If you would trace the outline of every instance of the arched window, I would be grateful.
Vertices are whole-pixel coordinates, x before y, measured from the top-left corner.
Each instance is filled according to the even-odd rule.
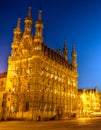
[[[29,102],[26,102],[25,111],[28,111],[29,109]]]
[[[1,86],[3,86],[3,81],[1,81]]]

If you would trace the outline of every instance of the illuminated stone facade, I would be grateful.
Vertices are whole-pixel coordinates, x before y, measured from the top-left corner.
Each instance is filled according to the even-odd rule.
[[[100,106],[100,112],[101,110],[101,92],[99,92],[99,96]]]
[[[3,114],[4,109],[3,109],[5,105],[4,103],[4,99],[5,100],[3,96],[5,92],[6,81],[7,73],[7,72],[2,72],[4,73],[0,73],[0,121],[3,117],[4,119],[4,112]]]
[[[92,114],[96,112],[100,112],[100,105],[99,96],[98,89],[96,88],[92,89],[79,89],[78,92],[78,115],[81,116],[94,116]]]
[[[44,43],[43,36],[42,37],[44,25],[42,21],[42,12],[40,9],[37,22],[35,24],[35,36],[31,33],[33,21],[31,14],[31,9],[30,7],[28,11],[28,15],[25,19],[25,25],[24,32],[21,31],[20,26],[20,19],[18,19],[17,27],[14,30],[14,39],[13,37],[11,56],[9,56],[8,61],[7,81],[6,84],[6,93],[4,94],[6,105],[4,106],[5,110],[5,119],[12,118],[27,118],[35,120],[39,119],[67,116],[65,117],[74,116],[77,114],[77,106],[78,84],[78,78],[77,67],[76,56],[77,56],[74,45],[73,44],[72,53],[72,59],[71,63],[69,62],[68,57],[68,50],[66,47],[66,42],[64,43],[63,54],[59,54],[61,53],[59,51],[55,51],[50,48]]]

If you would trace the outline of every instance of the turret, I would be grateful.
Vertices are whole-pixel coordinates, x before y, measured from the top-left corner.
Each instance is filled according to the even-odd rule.
[[[22,36],[22,32],[20,28],[20,20],[22,19],[18,18],[18,22],[16,27],[13,32],[14,34],[12,46],[12,56],[15,56],[16,54],[17,49],[19,45],[19,42]]]
[[[72,66],[73,70],[75,70],[76,72],[77,68],[77,63],[76,58],[77,56],[74,44],[73,43],[72,50]]]
[[[35,24],[35,33],[34,42],[41,43],[43,42],[43,37],[42,37],[44,25],[42,21],[42,11],[40,9],[38,19],[36,23]]]
[[[30,35],[31,33],[33,21],[32,18],[31,14],[32,15],[31,13],[32,11],[31,7],[29,7],[28,14],[27,18],[26,16],[24,23],[25,21],[25,23],[24,35]]]
[[[66,46],[66,40],[64,43],[63,54],[65,55],[63,55],[66,61],[68,61],[68,50]]]
[[[21,39],[22,33],[20,26],[20,22],[21,20],[22,19],[18,18],[18,22],[16,28],[14,30],[14,35],[13,42],[17,41]]]

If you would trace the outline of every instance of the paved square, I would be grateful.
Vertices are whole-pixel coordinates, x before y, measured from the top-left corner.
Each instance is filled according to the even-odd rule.
[[[43,121],[45,122],[41,121],[39,122],[31,121],[10,121],[0,122],[0,130],[75,130],[73,129],[78,130],[101,130],[101,119],[88,119],[84,118],[86,119],[79,119],[69,120],[53,121]]]

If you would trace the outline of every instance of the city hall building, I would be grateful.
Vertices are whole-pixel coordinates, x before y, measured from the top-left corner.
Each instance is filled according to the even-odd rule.
[[[54,117],[58,118],[76,116],[77,112],[77,105],[78,85],[78,80],[77,63],[76,58],[77,56],[74,45],[72,47],[72,51],[71,53],[72,59],[71,63],[68,57],[68,50],[66,46],[66,42],[64,42],[63,50],[63,54],[59,51],[54,50],[49,47],[44,43],[43,32],[44,24],[42,20],[42,11],[40,10],[38,15],[38,19],[35,24],[35,34],[31,33],[33,21],[31,12],[31,8],[29,8],[27,16],[24,21],[25,23],[24,29],[23,33],[20,27],[20,17],[18,20],[16,28],[14,30],[14,34],[13,41],[11,45],[12,51],[11,49],[11,54],[8,58],[8,68],[7,72],[5,92],[3,94],[2,105],[1,118],[7,119],[11,118],[26,119],[40,120],[45,119],[50,119]]]

